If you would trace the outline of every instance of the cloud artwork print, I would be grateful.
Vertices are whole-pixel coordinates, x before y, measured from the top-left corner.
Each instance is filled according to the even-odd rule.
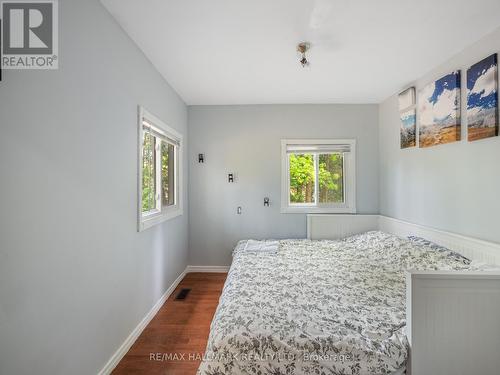
[[[473,141],[498,135],[498,84],[497,55],[493,54],[469,68],[467,72],[467,110],[468,132],[468,140]]]
[[[426,86],[420,91],[418,107],[419,111],[419,143],[420,147],[427,147],[456,141],[460,140],[461,127],[460,124],[460,71],[455,71]]]
[[[416,111],[417,110],[413,109],[406,112],[401,113],[401,127],[400,131],[401,149],[412,147],[416,146]]]

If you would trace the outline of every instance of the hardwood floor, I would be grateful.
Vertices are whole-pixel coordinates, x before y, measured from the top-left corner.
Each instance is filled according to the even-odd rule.
[[[206,346],[210,326],[227,274],[223,273],[188,273],[178,286],[115,369],[112,374],[155,374],[184,375],[195,374]],[[186,299],[182,301],[175,301],[175,297],[181,288],[192,288]]]

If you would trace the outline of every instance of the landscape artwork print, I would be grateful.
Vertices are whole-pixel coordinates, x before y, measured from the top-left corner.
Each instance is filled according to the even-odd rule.
[[[417,110],[413,109],[406,112],[401,113],[401,126],[400,131],[401,149],[412,147],[416,146],[416,111]]]
[[[498,135],[498,80],[497,55],[495,54],[488,57],[476,64],[470,67],[467,72],[467,110],[468,132],[468,140],[473,141]]]
[[[460,108],[460,91],[461,87],[460,80],[461,75],[459,71],[454,71],[422,89],[419,94],[418,112],[419,114],[419,143],[420,147],[426,147],[443,144],[460,140],[461,129]]]

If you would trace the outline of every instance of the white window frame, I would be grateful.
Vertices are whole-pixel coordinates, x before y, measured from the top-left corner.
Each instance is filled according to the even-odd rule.
[[[149,112],[143,107],[139,105],[138,112],[138,172],[137,219],[139,232],[170,219],[183,215],[183,164],[182,160],[183,146],[183,136],[177,131]],[[143,125],[144,120],[153,126],[155,131],[172,140],[178,142],[178,146],[176,146],[174,155],[175,175],[174,179],[175,183],[175,187],[174,192],[175,196],[174,200],[175,204],[170,206],[162,206],[161,201],[161,193],[157,192],[156,201],[156,209],[145,213],[142,212],[142,180],[143,150],[143,138],[144,134]],[[156,186],[161,186],[161,165],[156,164]],[[162,142],[156,137],[155,148]]]
[[[356,214],[356,139],[281,139],[281,213],[343,213]],[[289,158],[287,152],[287,145],[350,145],[350,152],[346,152],[343,159],[344,165],[343,177],[344,203],[320,204],[312,203],[296,204],[298,203],[290,204],[290,197]],[[316,177],[316,196],[318,193],[318,180]]]

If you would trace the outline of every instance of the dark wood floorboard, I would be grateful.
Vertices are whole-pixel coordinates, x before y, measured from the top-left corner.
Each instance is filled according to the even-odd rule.
[[[210,326],[227,274],[223,273],[189,273],[184,278],[115,369],[112,374],[151,374],[186,375],[195,374],[206,347]],[[174,299],[181,288],[191,288],[191,292],[184,301],[178,301]],[[149,356],[159,352],[161,360],[151,360]],[[168,358],[169,352],[172,357],[177,353],[177,358]],[[180,357],[184,354],[184,360]]]

